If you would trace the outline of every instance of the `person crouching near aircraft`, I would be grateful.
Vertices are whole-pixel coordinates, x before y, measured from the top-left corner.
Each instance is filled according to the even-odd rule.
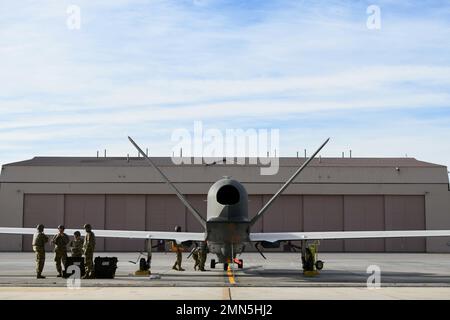
[[[176,261],[172,268],[173,269],[179,271],[183,271],[186,269],[183,269],[181,265],[182,261],[182,246],[177,244],[175,240],[173,241],[172,242],[172,251],[176,252]],[[180,226],[176,226],[175,229],[176,232],[181,232],[181,228]]]
[[[71,252],[71,256],[74,257],[78,258],[82,257],[83,253],[83,240],[81,239],[81,235],[79,231],[75,231],[74,234],[74,239],[70,242]]]
[[[55,246],[54,250],[55,254],[54,260],[56,264],[56,268],[58,273],[56,277],[62,277],[62,271],[61,262],[64,266],[65,265],[67,257],[67,245],[69,244],[70,240],[67,234],[64,233],[65,228],[63,225],[59,225],[58,228],[58,233],[53,237],[52,242]]]
[[[82,279],[90,279],[94,278],[94,269],[93,258],[95,247],[95,235],[92,231],[92,228],[90,224],[85,224],[84,227],[86,233],[83,244],[83,250],[85,258],[85,274]]]
[[[41,275],[44,267],[45,261],[45,244],[49,241],[48,236],[44,234],[44,225],[40,223],[37,227],[37,232],[34,234],[32,242],[33,251],[36,253],[36,267],[37,279],[45,279],[45,276]]]

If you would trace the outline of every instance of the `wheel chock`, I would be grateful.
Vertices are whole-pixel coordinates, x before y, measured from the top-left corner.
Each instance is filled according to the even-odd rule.
[[[151,271],[149,270],[137,270],[134,275],[137,276],[147,276],[151,275]]]
[[[310,271],[304,270],[303,273],[304,276],[309,277],[313,277],[319,275],[319,272],[316,270]]]

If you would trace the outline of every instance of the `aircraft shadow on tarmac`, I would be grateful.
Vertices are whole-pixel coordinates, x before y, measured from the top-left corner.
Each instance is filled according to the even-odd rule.
[[[304,276],[301,269],[285,269],[265,268],[259,265],[233,270],[237,285],[253,285],[264,284],[264,286],[290,286],[314,284],[318,284],[332,286],[338,286],[344,284],[366,285],[367,280],[370,275],[361,270],[322,270],[319,275],[312,277]],[[193,271],[179,272],[155,272],[154,275],[160,275],[159,279],[150,279],[147,277],[139,277],[129,274],[117,274],[115,279],[103,279],[87,280],[83,281],[85,285],[98,285],[102,283],[106,285],[133,286],[138,285],[149,286],[160,284],[165,285],[174,285],[181,284],[184,286],[195,286],[201,283],[202,286],[213,286],[223,284],[227,284],[227,273],[218,269],[204,272]],[[382,285],[412,285],[416,284],[422,286],[438,284],[444,286],[450,286],[450,274],[423,272],[403,272],[389,271],[387,272],[381,272],[381,281]],[[0,285],[11,284],[23,285],[32,284],[28,281],[36,282],[36,279],[30,279],[31,275],[17,274],[4,274],[0,276]],[[50,275],[42,284],[49,282],[65,283],[66,279],[57,279]]]
[[[322,270],[319,275],[312,277],[304,276],[302,270],[296,269],[266,269],[256,266],[255,267],[245,268],[236,275],[237,279],[242,278],[250,278],[257,277],[280,280],[285,279],[289,281],[329,283],[343,283],[347,282],[356,283],[362,283],[367,284],[367,279],[371,275],[361,271]],[[426,272],[398,272],[391,271],[387,272],[381,272],[381,279],[382,283],[396,283],[400,284],[417,283],[428,284],[437,283],[450,285],[450,275],[438,274]]]

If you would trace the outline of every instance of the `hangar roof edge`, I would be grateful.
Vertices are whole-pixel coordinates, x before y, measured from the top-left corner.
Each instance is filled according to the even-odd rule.
[[[22,166],[41,166],[70,167],[76,166],[97,167],[130,167],[149,166],[144,158],[130,157],[128,162],[127,157],[41,157],[35,157],[31,159],[2,165],[5,167]],[[327,166],[350,167],[390,167],[394,166],[409,167],[445,167],[445,166],[422,161],[412,158],[327,158],[323,157],[314,159],[309,166]],[[306,158],[284,157],[279,157],[280,166],[299,166]],[[170,157],[152,157],[152,159],[157,165],[164,166],[177,166]],[[192,158],[184,158],[186,165],[206,165],[204,164],[196,164]],[[216,165],[224,165],[220,159]],[[246,157],[246,164],[248,164],[249,159]],[[213,161],[207,161],[210,163]]]

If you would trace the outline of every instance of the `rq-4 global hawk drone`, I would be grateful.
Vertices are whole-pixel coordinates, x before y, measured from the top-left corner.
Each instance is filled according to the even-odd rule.
[[[252,227],[266,212],[273,203],[291,183],[307,166],[327,143],[328,139],[302,164],[251,220],[248,215],[248,196],[246,190],[242,184],[236,180],[226,177],[219,180],[210,187],[207,199],[207,215],[206,219],[194,208],[167,177],[129,136],[130,141],[140,153],[161,176],[191,213],[200,223],[204,227],[204,232],[173,232],[151,231],[105,230],[95,230],[96,235],[100,237],[115,238],[146,239],[146,248],[149,258],[151,257],[151,240],[170,240],[182,245],[205,244],[209,252],[217,255],[218,260],[211,260],[211,269],[218,263],[222,263],[226,271],[230,265],[237,264],[239,268],[243,268],[243,261],[236,258],[247,246],[254,244],[257,250],[263,255],[259,248],[260,245],[267,248],[279,247],[282,242],[299,241],[303,267],[303,271],[312,271],[323,267],[322,261],[316,259],[314,250],[308,245],[315,241],[326,239],[355,239],[378,238],[419,237],[435,237],[450,236],[450,230],[407,230],[385,231],[347,231],[255,233],[251,232]],[[30,228],[0,228],[0,234],[34,234],[36,229]],[[73,232],[76,230],[66,230],[66,232]]]

